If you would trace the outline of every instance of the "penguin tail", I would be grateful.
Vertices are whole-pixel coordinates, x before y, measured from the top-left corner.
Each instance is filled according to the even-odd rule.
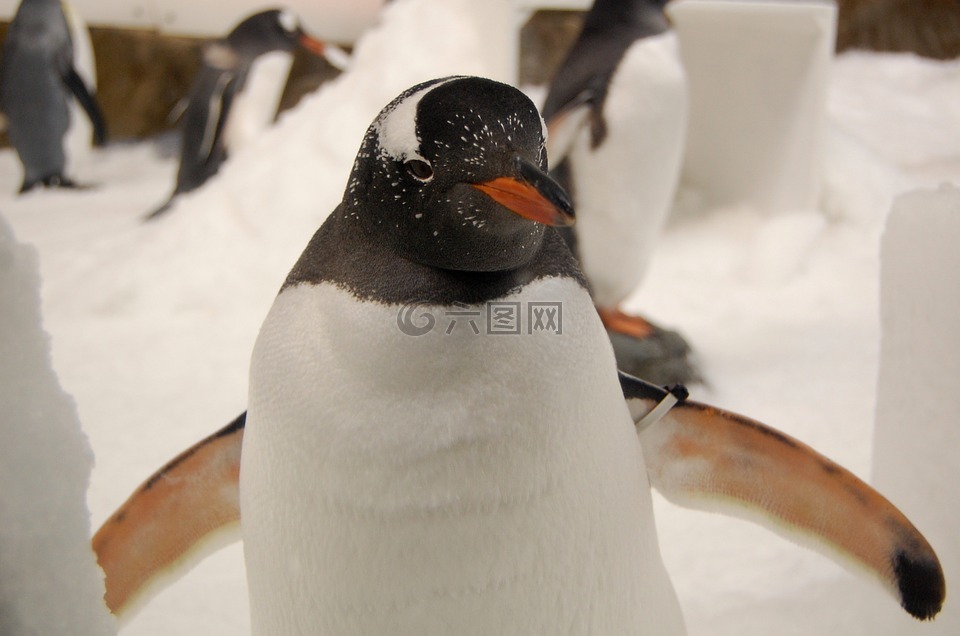
[[[149,597],[216,549],[239,538],[239,467],[246,412],[227,426],[182,453],[146,480],[102,526],[92,538],[92,548],[105,575],[105,602],[111,612],[122,618],[132,615],[134,604]]]
[[[938,557],[927,541],[900,510],[856,476],[804,444],[760,422],[711,406],[687,400],[622,374],[621,381],[633,418],[642,424],[639,436],[651,484],[670,501],[694,509],[717,511],[754,521],[788,538],[827,554],[846,567],[869,574],[886,588],[909,614],[920,620],[931,619],[939,613],[945,598],[945,579]]]

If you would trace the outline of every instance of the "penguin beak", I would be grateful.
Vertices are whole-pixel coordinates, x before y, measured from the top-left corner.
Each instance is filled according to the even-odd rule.
[[[305,33],[301,33],[298,38],[298,41],[301,46],[308,51],[318,56],[324,55],[325,49],[325,43],[310,36]]]
[[[573,207],[566,193],[559,185],[532,163],[520,157],[515,158],[517,176],[506,176],[471,185],[511,211],[525,218],[550,226],[572,226],[575,221]]]

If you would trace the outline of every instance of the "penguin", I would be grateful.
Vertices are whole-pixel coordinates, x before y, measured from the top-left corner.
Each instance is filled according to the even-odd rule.
[[[661,558],[653,518],[650,485],[683,504],[699,507],[736,502],[753,518],[763,516],[817,539],[872,572],[919,619],[936,615],[945,596],[942,568],[927,541],[893,505],[851,474],[803,444],[753,420],[690,400],[684,387],[661,388],[617,371],[612,348],[575,259],[556,230],[573,222],[573,209],[564,191],[548,176],[543,121],[531,100],[511,86],[474,76],[435,79],[408,89],[383,109],[363,139],[341,202],[315,234],[285,280],[261,328],[251,357],[248,411],[153,474],[100,528],[91,542],[106,576],[106,604],[123,618],[165,572],[181,571],[228,531],[241,529],[249,589],[253,635],[625,634],[675,636],[685,633],[682,613]],[[535,318],[550,307],[557,311],[550,325]]]
[[[578,212],[577,228],[564,233],[590,282],[597,307],[612,340],[620,368],[655,382],[687,382],[699,379],[688,343],[677,332],[662,328],[640,316],[627,314],[619,306],[640,283],[670,210],[679,177],[686,132],[688,94],[685,73],[679,59],[676,37],[663,10],[667,0],[596,0],[585,16],[582,29],[551,82],[542,110],[550,131],[549,152],[554,177],[570,194]]]
[[[241,99],[254,63],[264,55],[273,52],[290,52],[300,47],[316,55],[324,55],[327,49],[325,43],[305,33],[298,18],[290,10],[272,9],[254,14],[241,21],[226,37],[207,46],[202,53],[202,65],[188,95],[180,123],[181,141],[180,159],[174,192],[165,204],[147,216],[148,220],[157,217],[168,209],[177,195],[194,190],[202,185],[217,172],[229,153],[229,134],[235,103]]]
[[[106,138],[106,126],[97,99],[74,67],[74,47],[67,20],[60,0],[22,0],[7,33],[0,62],[0,110],[6,118],[9,138],[23,166],[24,172],[20,193],[27,192],[37,186],[74,188],[78,185],[66,172],[67,157],[64,148],[64,138],[71,126],[70,105],[71,96],[79,103],[92,123],[94,145],[102,145]]]

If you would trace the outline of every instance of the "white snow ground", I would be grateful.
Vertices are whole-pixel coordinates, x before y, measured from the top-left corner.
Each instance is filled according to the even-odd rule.
[[[414,0],[388,6],[383,24],[360,41],[351,71],[308,99],[239,155],[207,187],[187,197],[160,223],[141,224],[142,215],[166,199],[176,167],[155,143],[117,144],[96,152],[77,176],[100,187],[84,192],[37,192],[18,198],[19,167],[11,150],[0,151],[0,209],[19,241],[37,246],[42,277],[43,326],[50,335],[54,367],[64,389],[72,395],[96,458],[87,499],[94,528],[147,476],[176,453],[227,422],[244,408],[248,359],[257,330],[284,277],[313,232],[339,200],[362,133],[382,105],[420,79],[452,73],[485,74],[484,42],[469,24],[473,3],[463,0],[427,4]],[[938,63],[903,55],[847,54],[836,60],[829,96],[830,133],[824,167],[825,185],[820,208],[779,215],[742,208],[691,211],[690,197],[681,196],[683,213],[667,228],[647,278],[631,303],[689,336],[697,351],[710,386],[693,388],[696,397],[752,416],[800,438],[865,478],[870,477],[880,338],[879,309],[880,238],[894,194],[917,187],[960,182],[960,62]],[[828,560],[743,521],[679,509],[657,498],[656,513],[664,557],[682,603],[691,635],[850,634],[911,633],[916,627],[874,583],[853,577]],[[249,633],[241,547],[236,544],[213,556],[146,606],[121,632],[125,636]],[[935,625],[917,625],[918,633],[947,633]],[[944,615],[956,617],[956,602],[950,597]],[[926,494],[917,492],[911,505],[923,508]],[[955,504],[947,519],[956,526],[960,513]]]
[[[89,548],[90,522],[85,497],[94,456],[82,431],[72,399],[64,393],[50,364],[49,339],[41,328],[39,261],[36,249],[15,242],[9,225],[0,217],[0,403],[6,416],[0,431],[0,519],[0,572],[0,635],[80,633],[91,636],[103,636],[117,632],[103,602],[103,576]]]

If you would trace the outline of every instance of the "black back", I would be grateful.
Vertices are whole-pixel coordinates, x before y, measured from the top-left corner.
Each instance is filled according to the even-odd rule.
[[[602,142],[607,131],[602,114],[610,80],[628,48],[638,39],[660,34],[669,29],[669,23],[663,11],[667,0],[595,0],[585,19],[580,34],[561,65],[551,84],[543,109],[543,114],[548,120],[576,100],[586,97],[592,109],[591,125],[594,147]]]
[[[276,9],[271,9],[254,14],[241,21],[227,36],[224,41],[231,48],[247,60],[251,61],[259,56],[272,51],[293,51],[298,45],[298,37],[303,33],[298,24],[289,29],[283,25],[280,17],[283,11]]]

